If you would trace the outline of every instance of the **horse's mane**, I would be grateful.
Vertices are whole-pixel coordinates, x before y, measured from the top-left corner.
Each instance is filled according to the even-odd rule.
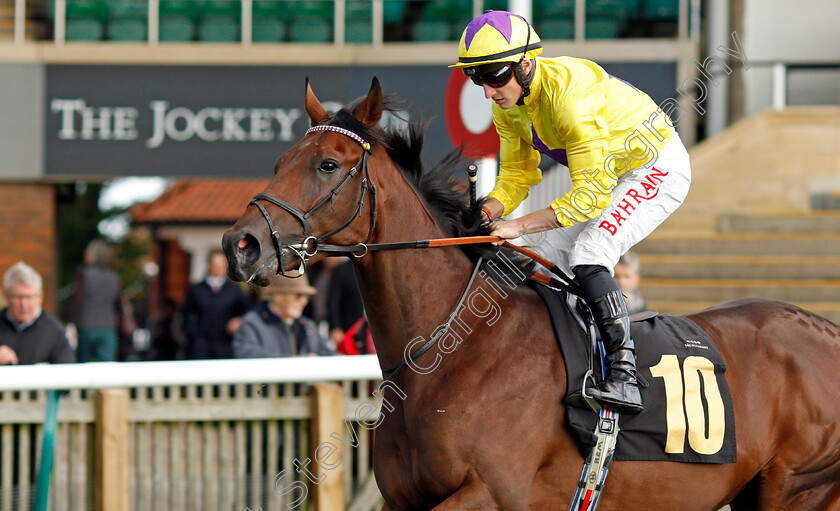
[[[467,170],[469,163],[463,156],[460,149],[453,150],[432,168],[424,168],[421,155],[427,122],[412,120],[404,131],[366,125],[353,117],[352,110],[357,102],[348,106],[338,111],[328,122],[354,132],[373,145],[383,147],[397,167],[415,189],[420,197],[448,231],[455,237],[489,235],[489,230],[481,225],[481,206],[487,198],[479,198],[475,204],[471,204]],[[479,257],[500,262],[502,255],[528,276],[533,271],[534,261],[506,247],[494,247],[488,244],[461,246],[474,263]],[[384,110],[398,116],[393,106],[398,100],[386,96],[383,106]],[[501,269],[507,268],[507,264],[500,264]]]

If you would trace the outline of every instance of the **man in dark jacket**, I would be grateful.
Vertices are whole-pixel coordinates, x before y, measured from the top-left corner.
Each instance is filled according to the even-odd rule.
[[[234,356],[238,358],[331,355],[335,352],[320,334],[314,321],[302,315],[303,310],[311,296],[315,294],[315,288],[309,285],[305,275],[294,279],[279,277],[263,291],[267,300],[259,304],[256,309],[247,313],[234,337],[233,344]]]
[[[337,344],[341,342],[346,333],[358,320],[364,316],[364,309],[353,266],[345,257],[345,261],[339,264],[333,269],[328,289],[327,303],[328,309],[328,318],[331,340]]]
[[[233,334],[239,326],[241,318],[250,307],[250,303],[238,286],[228,280],[225,275],[227,262],[222,252],[212,252],[209,261],[208,278],[191,286],[188,291],[182,310],[183,322],[183,330],[188,340],[187,359],[218,359],[229,358],[233,356],[231,344]]]
[[[43,310],[42,279],[36,270],[22,262],[18,262],[7,270],[3,279],[3,290],[8,306],[0,312],[0,365],[48,363],[75,363],[75,356],[58,319],[51,314]]]

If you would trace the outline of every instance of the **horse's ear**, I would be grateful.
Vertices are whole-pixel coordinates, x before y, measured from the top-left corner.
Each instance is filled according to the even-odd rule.
[[[321,121],[329,117],[326,111],[312,90],[308,76],[306,78],[305,107],[306,111],[309,116],[312,125],[316,125]]]
[[[371,87],[366,98],[357,106],[353,113],[355,118],[368,125],[374,125],[378,123],[382,115],[383,93],[378,78],[374,77],[372,81]]]

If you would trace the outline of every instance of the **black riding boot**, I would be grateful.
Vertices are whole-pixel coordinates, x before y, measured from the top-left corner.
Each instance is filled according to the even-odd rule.
[[[599,329],[606,353],[606,362],[608,366],[607,378],[588,392],[592,397],[616,411],[631,414],[641,412],[643,408],[641,396],[636,377],[636,364],[634,344],[630,336],[630,323],[626,303],[620,290],[615,290],[593,300],[589,305]]]

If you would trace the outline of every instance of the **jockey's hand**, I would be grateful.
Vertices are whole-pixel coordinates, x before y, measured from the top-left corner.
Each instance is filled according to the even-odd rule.
[[[504,240],[517,238],[525,234],[538,232],[559,227],[554,221],[553,216],[553,211],[550,207],[513,220],[505,221],[495,221],[490,224],[490,235],[499,236],[502,240],[491,243],[496,246],[504,244]]]
[[[512,220],[508,221],[495,221],[490,224],[490,235],[502,238],[502,240],[492,242],[493,245],[498,246],[503,244],[505,240],[518,238],[523,234],[522,230],[522,226],[518,220]]]

